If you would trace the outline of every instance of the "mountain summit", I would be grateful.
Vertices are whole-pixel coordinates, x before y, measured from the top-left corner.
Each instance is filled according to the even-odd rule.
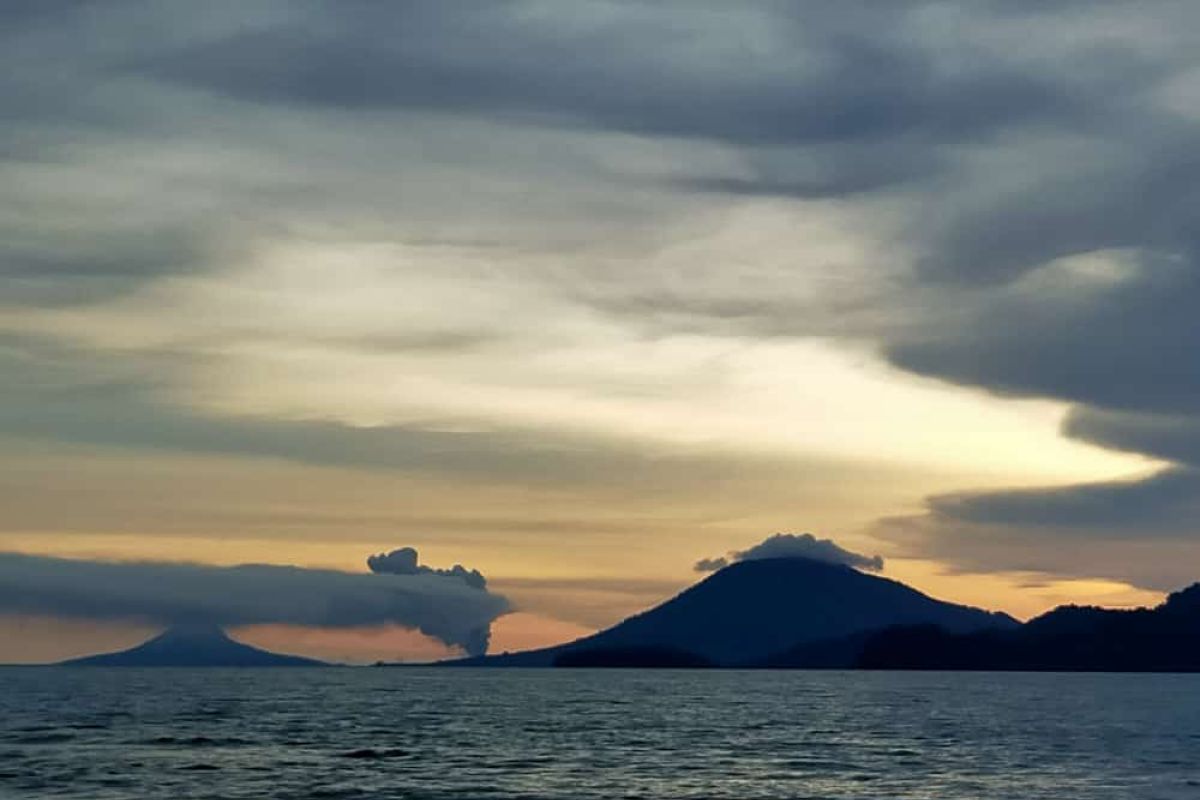
[[[772,558],[737,562],[717,572],[668,601],[590,637],[553,648],[453,662],[461,665],[534,666],[585,662],[588,652],[602,659],[609,653],[634,654],[641,650],[671,653],[676,660],[684,653],[712,664],[729,666],[760,663],[778,653],[805,644],[830,641],[898,625],[931,624],[953,632],[1015,627],[1018,623],[1009,616],[939,601],[896,581],[860,572],[851,567],[803,558]]]
[[[65,666],[194,667],[322,666],[323,662],[297,656],[277,654],[237,642],[228,636],[220,627],[213,625],[190,625],[172,627],[155,637],[128,650],[86,657],[63,662]]]

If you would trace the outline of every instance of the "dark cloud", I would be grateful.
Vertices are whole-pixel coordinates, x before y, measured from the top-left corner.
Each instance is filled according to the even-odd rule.
[[[1115,191],[1091,191],[1096,184],[1066,173],[1054,193],[1036,192],[1037,204],[1008,192],[966,198],[950,191],[962,176],[986,186],[987,176],[963,176],[963,155],[1006,135],[1102,129],[1145,116],[1146,94],[1183,59],[1170,49],[1153,58],[1102,37],[1078,36],[1079,44],[1067,47],[1053,33],[1096,25],[1096,11],[1065,2],[1015,8],[981,3],[968,10],[937,2],[810,4],[762,3],[739,7],[695,3],[605,4],[560,11],[538,3],[512,2],[467,9],[433,1],[386,5],[317,3],[275,20],[129,61],[123,70],[257,104],[358,113],[385,111],[447,113],[525,125],[713,141],[737,147],[745,168],[732,176],[698,166],[669,184],[681,191],[816,198],[849,197],[897,188],[919,192],[925,259],[925,273],[972,281],[1021,257],[1026,249],[1047,246],[1039,218],[1057,227],[1059,243],[1088,229],[1073,202],[1143,209],[1114,190],[1155,191],[1155,180],[1184,184],[1187,176],[1169,171],[1154,178],[1137,165],[1098,152],[1089,165],[1094,178]],[[1188,137],[1170,144],[1169,133],[1150,126],[1141,135],[1186,157]],[[1136,215],[1107,231],[1111,239],[1138,230]]]
[[[829,539],[819,539],[808,533],[799,534],[779,533],[769,537],[759,544],[742,551],[732,551],[727,556],[701,559],[693,566],[697,572],[709,572],[718,570],[738,561],[777,558],[804,558],[876,571],[883,570],[883,559],[879,556],[866,556],[844,549]]]
[[[1193,537],[1196,531],[1186,521],[1200,520],[1200,472],[1190,469],[1175,468],[1162,471],[1149,478],[1095,483],[1063,487],[940,496],[929,500],[931,512],[951,524],[955,522],[985,523],[1057,530],[1073,529],[1086,537],[1137,536],[1148,538],[1160,535]]]
[[[430,636],[474,654],[485,653],[492,621],[510,609],[505,598],[437,575],[377,575],[273,565],[222,567],[175,563],[120,563],[64,559],[0,552],[0,609],[7,613],[38,614],[95,619],[150,621],[165,624],[213,624],[229,626],[273,623],[328,627],[350,627],[395,624],[415,628]]]
[[[1061,261],[1041,266],[1044,271],[1024,284],[996,290],[979,299],[968,298],[939,325],[928,325],[915,338],[893,344],[888,353],[895,364],[911,370],[1004,393],[1055,398],[1088,406],[1139,412],[1200,411],[1200,377],[1192,370],[1180,368],[1200,341],[1200,317],[1194,312],[1200,299],[1197,252],[1165,254],[1103,250],[1099,247],[1082,255],[1085,265],[1074,267]],[[1105,261],[1113,262],[1111,276],[1083,274],[1089,258],[1099,262],[1090,268],[1101,270]]]
[[[1200,461],[1200,376],[1189,366],[1200,343],[1200,251],[1191,228],[1200,200],[1195,190],[1195,159],[1172,147],[1156,148],[1150,140],[1110,153],[1118,159],[1104,172],[1085,170],[1066,185],[1035,184],[1000,208],[963,222],[941,257],[964,277],[989,284],[984,289],[959,289],[939,299],[949,310],[939,318],[927,317],[886,346],[890,361],[905,369],[1006,395],[1050,398],[1074,404],[1062,427],[1065,435],[1088,443],[1159,459],[1174,465],[1149,477],[1063,487],[933,498],[916,547],[967,564],[1097,575],[1119,575],[1147,587],[1166,588],[1189,577],[1179,571],[1180,546],[1200,547],[1200,505],[1192,501],[1199,486],[1194,468]],[[1074,563],[1056,551],[1072,540],[1107,544]],[[1120,548],[1121,542],[1139,551],[1135,557]]]
[[[198,230],[186,233],[178,229],[123,231],[113,228],[102,230],[91,224],[66,232],[59,226],[49,226],[43,231],[31,231],[16,224],[0,225],[0,230],[7,234],[0,248],[0,277],[6,288],[0,299],[0,307],[58,306],[101,301],[126,293],[149,280],[167,275],[185,274],[200,269],[208,259]]]
[[[1079,114],[1082,87],[1066,84],[1056,72],[1031,69],[1002,58],[950,58],[903,35],[924,3],[868,8],[855,2],[839,9],[774,5],[747,6],[738,13],[688,3],[630,4],[556,13],[534,3],[503,3],[468,9],[431,1],[388,5],[315,5],[307,15],[144,61],[136,67],[150,74],[257,101],[364,109],[420,109],[499,115],[653,135],[710,138],[748,144],[775,144],[865,139],[881,141],[909,134],[954,139],[993,132],[997,127],[1041,117],[1062,118]]]
[[[1200,419],[1186,414],[1165,414],[1110,411],[1087,407],[1080,407],[1073,410],[1064,423],[1064,434],[1110,449],[1142,454],[1194,467],[1200,466]]]
[[[943,512],[879,520],[877,534],[888,539],[903,552],[937,557],[951,572],[968,573],[1010,572],[1023,586],[1031,575],[1034,582],[1050,582],[1066,578],[1106,579],[1164,592],[1196,581],[1197,508],[1193,503],[1154,509],[1149,515],[1132,522],[1128,513],[1110,524],[1077,525],[1065,513],[1058,524],[1050,523],[1051,515],[1043,511],[1015,521],[972,521]],[[1089,485],[1084,492],[1095,495],[1097,489]],[[1052,502],[1062,507],[1062,499],[1054,495]],[[1134,488],[1121,485],[1118,491]],[[1173,513],[1177,515],[1174,520],[1166,519]],[[1035,515],[1044,522],[1033,522]]]
[[[714,557],[712,558],[703,558],[697,561],[694,566],[694,570],[698,572],[711,572],[720,570],[729,565],[730,561],[727,557]]]
[[[1107,137],[1103,127],[1091,136],[1078,136],[1070,153],[1054,152],[1071,148],[1069,139],[1055,146],[1030,142],[1027,162],[1013,165],[1015,172],[1043,170],[1040,179],[1031,174],[1022,190],[965,197],[961,206],[939,209],[942,218],[929,220],[934,225],[920,268],[926,277],[949,283],[1002,283],[1061,257],[1107,249],[1137,248],[1144,257],[1169,256],[1191,250],[1196,240],[1190,222],[1200,205],[1200,193],[1196,188],[1200,165],[1191,146],[1195,126],[1139,109],[1148,129],[1131,131],[1115,127]]]
[[[25,25],[51,19],[60,19],[86,7],[96,0],[13,0],[4,4],[0,11],[0,23],[4,26],[2,30],[11,32]]]
[[[468,569],[458,563],[447,569],[439,569],[420,564],[417,549],[410,547],[403,547],[389,552],[372,555],[367,559],[368,569],[377,574],[412,575],[430,575],[446,577],[461,581],[470,587],[482,590],[486,588],[486,579],[478,570]]]
[[[682,190],[734,195],[795,198],[805,200],[850,198],[886,190],[896,191],[944,174],[952,165],[951,160],[919,137],[894,137],[885,141],[835,141],[809,144],[802,147],[761,147],[744,150],[743,171],[736,175],[680,178],[675,185]]]

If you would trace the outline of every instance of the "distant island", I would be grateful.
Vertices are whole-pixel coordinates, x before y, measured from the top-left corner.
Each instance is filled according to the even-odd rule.
[[[120,652],[101,654],[62,662],[62,666],[97,667],[296,667],[329,666],[323,662],[298,656],[278,654],[243,644],[232,639],[218,625],[178,625],[137,646]]]

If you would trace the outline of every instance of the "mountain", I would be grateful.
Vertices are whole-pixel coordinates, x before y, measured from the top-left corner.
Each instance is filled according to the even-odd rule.
[[[754,665],[795,646],[838,639],[897,625],[932,624],[956,632],[1015,627],[1018,623],[1009,616],[936,600],[896,581],[859,572],[850,567],[802,558],[777,558],[741,561],[720,570],[670,600],[600,633],[557,647],[519,653],[460,660],[450,664],[488,666],[549,666],[559,663],[609,663],[652,656],[657,652],[722,666]]]
[[[902,627],[878,632],[865,640],[855,666],[872,669],[1074,671],[1153,672],[1200,672],[1200,583],[1186,589],[1171,595],[1162,605],[1152,609],[1120,610],[1062,605],[1014,630],[967,633],[954,633],[928,626]]]
[[[176,667],[272,667],[295,666],[326,666],[323,662],[297,656],[281,655],[240,643],[232,639],[219,627],[208,625],[174,627],[139,645],[127,650],[75,659],[62,663],[66,666]]]

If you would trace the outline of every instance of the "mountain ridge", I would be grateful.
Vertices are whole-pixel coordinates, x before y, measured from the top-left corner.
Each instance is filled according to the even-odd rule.
[[[1200,672],[1200,582],[1173,593],[1155,608],[1117,609],[1071,605],[1057,607],[1013,630],[954,633],[925,626],[902,627],[879,631],[866,640],[853,666],[865,669],[1027,671]]]

